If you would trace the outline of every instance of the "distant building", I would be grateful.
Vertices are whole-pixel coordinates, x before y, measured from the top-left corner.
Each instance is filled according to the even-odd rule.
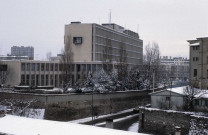
[[[129,30],[125,30],[124,27],[120,26],[116,24],[105,24],[99,25],[94,23],[90,24],[83,24],[79,22],[72,22],[71,24],[67,25],[65,25],[65,46],[67,45],[71,45],[71,48],[74,55],[74,61],[79,62],[95,62],[112,61],[119,62],[120,57],[124,57],[126,58],[126,62],[130,65],[142,65],[143,57],[143,41],[139,38],[139,34],[135,32]],[[122,52],[125,52],[126,56],[121,56],[125,53]]]
[[[13,46],[12,48],[11,46],[11,55],[14,56],[28,56],[30,60],[33,60],[34,58],[34,48],[30,46],[26,47],[22,46],[21,47],[17,46]]]
[[[29,60],[29,57],[27,56],[13,56],[7,55],[9,56],[0,56],[0,60]]]
[[[188,40],[190,49],[190,81],[190,85],[192,85],[199,88],[204,89],[208,89],[208,37],[201,37],[203,38],[198,38],[194,40]]]
[[[172,57],[164,56],[160,59],[162,66],[163,64],[163,68],[170,73],[170,75],[171,79],[176,80],[187,81],[189,78],[189,60],[187,58],[179,57]]]

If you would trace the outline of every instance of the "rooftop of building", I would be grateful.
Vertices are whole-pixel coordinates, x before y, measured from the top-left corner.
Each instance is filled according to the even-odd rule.
[[[133,37],[138,38],[139,38],[139,34],[138,33],[128,29],[126,29],[122,26],[119,25],[115,23],[104,23],[100,25],[101,24],[91,23],[82,23],[78,21],[76,22],[70,22],[72,23],[67,25],[73,25],[88,24],[94,24],[105,27],[106,28],[113,30],[117,32],[119,32]]]

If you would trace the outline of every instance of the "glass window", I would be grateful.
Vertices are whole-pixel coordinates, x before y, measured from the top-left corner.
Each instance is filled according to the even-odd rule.
[[[87,65],[83,64],[81,66],[81,71],[84,72],[86,71],[86,66]]]
[[[36,66],[36,71],[39,71],[40,69],[40,63],[37,63]]]
[[[49,71],[49,63],[47,63],[46,66],[46,71]]]
[[[73,37],[73,43],[76,44],[82,44],[82,37]]]
[[[31,70],[34,71],[35,71],[35,63],[32,63],[32,65]]]
[[[21,66],[21,71],[25,71],[25,63],[22,63]]]
[[[50,64],[50,71],[53,71],[54,69],[54,64]]]
[[[27,63],[27,71],[30,71],[30,63]]]
[[[197,75],[197,69],[194,69],[194,77],[198,76]]]
[[[43,62],[41,65],[41,71],[44,71],[45,67],[45,64]]]

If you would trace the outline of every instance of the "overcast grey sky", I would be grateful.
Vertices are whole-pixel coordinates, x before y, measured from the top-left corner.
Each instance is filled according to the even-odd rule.
[[[0,55],[10,53],[10,47],[14,45],[19,46],[34,46],[35,50],[35,58],[42,59],[46,58],[46,53],[50,51],[55,55],[60,52],[64,45],[64,25],[68,24],[72,21],[80,21],[84,23],[97,23],[99,24],[108,22],[109,17],[108,16],[110,8],[112,12],[112,22],[120,25],[139,33],[141,38],[144,42],[144,46],[149,42],[155,41],[159,44],[162,55],[175,56],[181,56],[188,57],[189,53],[187,40],[199,37],[203,37],[208,35],[208,0],[72,0],[0,0]]]

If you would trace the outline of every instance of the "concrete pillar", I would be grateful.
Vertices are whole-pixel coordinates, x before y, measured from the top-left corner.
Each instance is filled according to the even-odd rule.
[[[175,126],[175,135],[181,135],[181,128],[177,126]]]
[[[106,128],[110,128],[113,129],[113,119],[111,118],[107,118],[106,121]]]
[[[138,125],[138,132],[142,132],[144,128],[144,113],[143,112],[139,114]]]
[[[5,116],[5,114],[4,110],[0,110],[0,118]]]

